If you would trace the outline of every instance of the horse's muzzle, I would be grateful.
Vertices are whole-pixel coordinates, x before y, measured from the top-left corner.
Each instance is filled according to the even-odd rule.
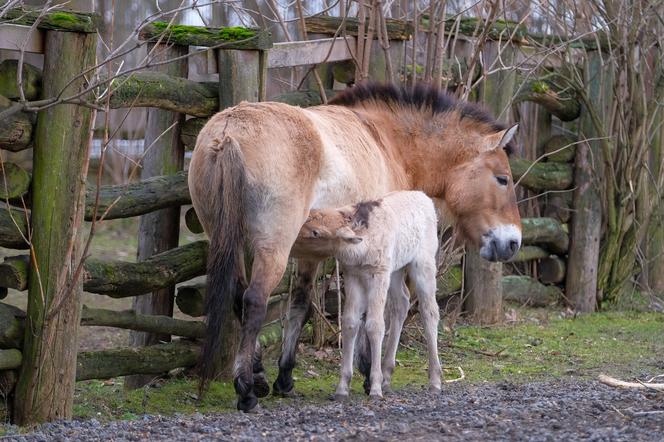
[[[510,224],[506,225],[501,225],[492,229],[482,236],[482,241],[480,251],[480,256],[485,259],[492,262],[501,261],[501,262],[508,261],[516,255],[521,245],[521,230],[515,225]]]

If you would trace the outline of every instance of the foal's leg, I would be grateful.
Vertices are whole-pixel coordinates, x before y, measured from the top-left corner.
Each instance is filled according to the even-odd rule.
[[[382,344],[385,333],[384,311],[390,277],[389,273],[380,273],[382,274],[372,275],[365,278],[367,285],[366,295],[367,305],[366,329],[370,344],[371,350],[371,369],[370,380],[371,386],[369,395],[372,397],[382,397],[382,383],[383,379],[381,365]]]
[[[430,389],[434,391],[441,391],[441,368],[439,360],[437,340],[438,334],[438,326],[440,317],[438,305],[436,299],[436,269],[435,262],[427,262],[415,263],[409,267],[408,273],[415,284],[415,292],[418,298],[419,306],[419,312],[423,326],[427,346],[429,361],[429,377]]]
[[[279,374],[273,385],[273,394],[288,396],[292,395],[294,386],[292,375],[292,371],[295,365],[297,344],[304,325],[310,317],[313,286],[320,261],[316,260],[313,261],[298,259],[296,284],[293,290],[289,304],[289,310],[287,315],[281,356],[279,360]]]
[[[288,256],[288,251],[271,250],[257,248],[253,261],[251,280],[247,289],[243,294],[242,311],[242,323],[240,347],[235,359],[234,374],[234,386],[238,396],[237,409],[244,411],[249,411],[257,405],[257,396],[254,387],[253,375],[254,369],[254,359],[257,337],[266,315],[267,299],[280,280],[286,268]]]
[[[360,316],[365,307],[363,300],[363,290],[356,277],[349,275],[345,275],[345,303],[342,321],[342,361],[340,373],[340,378],[335,395],[335,400],[343,400],[348,397],[350,384],[353,372],[353,359],[356,339],[361,320]]]
[[[405,283],[403,270],[392,273],[390,280],[390,286],[386,303],[386,321],[388,325],[387,337],[382,365],[383,382],[382,387],[384,393],[390,391],[391,379],[395,365],[397,352],[403,325],[407,317],[410,304],[410,297],[408,289]]]

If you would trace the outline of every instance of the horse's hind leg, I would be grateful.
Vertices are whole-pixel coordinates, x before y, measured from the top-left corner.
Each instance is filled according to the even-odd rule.
[[[419,308],[419,312],[423,326],[427,346],[429,362],[429,377],[430,389],[437,391],[441,391],[441,368],[438,353],[438,327],[440,315],[438,305],[436,299],[436,269],[435,262],[428,262],[418,263],[411,265],[408,271],[409,275],[415,284],[415,292],[418,298]]]
[[[388,293],[388,298],[386,304],[386,321],[388,325],[387,336],[385,346],[385,350],[382,365],[383,381],[382,388],[384,393],[390,391],[391,379],[395,365],[397,352],[403,325],[407,317],[410,304],[410,297],[409,292],[404,280],[404,271],[398,271],[391,274],[390,287]]]
[[[304,325],[311,315],[311,307],[313,286],[320,261],[314,261],[299,259],[297,265],[297,276],[289,304],[289,310],[287,315],[281,356],[279,360],[279,374],[273,385],[273,394],[288,396],[292,395],[294,386],[292,375],[292,371],[295,365],[297,344]]]
[[[283,251],[271,249],[263,249],[257,246],[252,267],[252,274],[250,283],[242,298],[242,324],[240,346],[235,362],[235,370],[234,385],[238,398],[237,409],[244,411],[249,411],[257,405],[257,396],[254,390],[254,359],[256,347],[256,339],[265,318],[267,306],[267,299],[282,277],[287,265],[288,251]]]

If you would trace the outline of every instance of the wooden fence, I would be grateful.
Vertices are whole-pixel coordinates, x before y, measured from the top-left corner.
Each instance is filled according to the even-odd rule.
[[[74,380],[140,375],[127,382],[137,387],[154,375],[195,363],[199,349],[197,342],[204,334],[203,321],[172,319],[174,302],[185,315],[202,317],[206,287],[199,285],[180,285],[175,296],[174,285],[205,274],[207,241],[200,241],[178,247],[180,207],[190,204],[183,153],[194,146],[195,138],[207,117],[242,100],[264,100],[269,68],[351,61],[358,21],[348,19],[348,37],[273,44],[267,32],[250,30],[252,37],[235,45],[226,36],[224,49],[217,49],[209,71],[219,73],[219,83],[200,83],[187,79],[187,63],[175,62],[114,79],[110,108],[150,107],[144,143],[152,146],[144,161],[140,182],[103,186],[96,201],[96,189],[85,185],[91,110],[74,104],[60,104],[34,115],[22,112],[0,123],[0,147],[13,151],[34,149],[32,176],[17,165],[4,162],[0,195],[7,203],[0,211],[0,247],[27,251],[0,263],[0,288],[9,288],[28,292],[28,312],[0,302],[0,374],[5,379],[16,380],[14,417],[21,424],[66,417],[70,414]],[[471,250],[466,260],[464,277],[457,265],[439,279],[440,298],[459,291],[465,277],[466,310],[480,322],[496,322],[502,314],[502,299],[538,305],[562,302],[570,242],[567,227],[572,216],[575,231],[594,230],[594,217],[577,216],[573,206],[582,200],[578,190],[573,204],[570,192],[557,193],[542,209],[546,217],[523,219],[523,247],[514,262],[539,262],[539,278],[503,274],[502,265],[485,263]],[[25,26],[2,23],[0,30],[17,41],[30,35],[29,51],[44,54],[44,72],[28,65],[23,68],[25,87],[30,99],[54,96],[64,87],[81,91],[85,81],[67,82],[93,63],[96,41],[96,16],[76,13],[72,21],[55,20],[48,14],[39,22],[37,34],[28,34]],[[574,141],[556,134],[542,143],[544,152],[556,152],[540,163],[517,157],[510,160],[514,178],[524,188],[535,193],[570,190],[584,178],[586,151],[563,148]],[[107,220],[140,216],[139,262],[105,261],[90,256],[80,270],[76,266],[82,256],[82,222],[96,216]],[[220,30],[201,28],[194,33],[169,33],[157,22],[141,33],[163,60],[187,54],[191,46],[218,46]],[[78,326],[112,326],[131,330],[134,346],[76,354]],[[519,79],[506,71],[485,78],[479,97],[505,120]],[[566,121],[577,117],[579,112],[570,112],[568,103],[562,107],[555,92],[528,85],[517,100],[539,102],[542,106],[541,132],[551,134],[551,115]],[[81,306],[81,291],[112,297],[134,297],[134,309],[121,312]],[[279,318],[287,303],[290,271],[271,297],[268,312],[269,334],[280,337]],[[16,60],[0,63],[0,110],[11,105],[17,69]],[[393,57],[403,57],[410,30],[406,24],[389,22]],[[300,91],[273,98],[280,101],[302,105],[321,104],[317,91]],[[333,19],[316,17],[306,20],[311,34],[334,34],[337,24]],[[515,61],[530,49],[526,41],[512,41],[502,59]],[[192,208],[186,214],[187,226],[197,234],[201,231]],[[486,47],[485,57],[496,57],[500,35]],[[34,23],[35,17],[24,13],[23,25]],[[62,64],[61,53],[73,54]],[[27,214],[19,201],[29,201]],[[331,88],[332,73],[323,81]],[[463,44],[458,44],[459,55],[465,56]],[[330,313],[336,313],[336,305],[329,304]],[[161,136],[175,122],[175,129]],[[574,172],[574,159],[581,165]]]

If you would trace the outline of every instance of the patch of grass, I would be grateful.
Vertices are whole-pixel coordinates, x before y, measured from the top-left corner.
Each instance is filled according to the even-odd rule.
[[[644,376],[650,374],[660,374],[664,368],[660,355],[664,354],[664,314],[607,312],[573,319],[560,319],[497,327],[457,326],[452,335],[440,333],[441,359],[445,367],[453,369],[444,373],[445,380],[460,376],[453,368],[461,365],[466,375],[465,383],[495,382],[499,381],[524,382],[552,379],[570,376],[589,379],[601,372],[621,377]],[[77,418],[118,419],[134,419],[143,414],[163,414],[205,412],[235,412],[235,394],[230,382],[214,382],[204,400],[198,402],[196,379],[180,377],[163,382],[160,387],[124,392],[121,379],[110,381],[86,381],[77,383],[74,413]],[[270,407],[293,400],[301,400],[309,403],[324,402],[334,393],[339,371],[339,350],[331,349],[317,351],[307,347],[298,354],[298,365],[294,372],[299,399],[283,399],[270,396],[260,401],[263,406]],[[416,387],[426,388],[428,382],[426,356],[423,346],[411,338],[398,354],[398,363],[393,379],[393,388]],[[276,360],[278,349],[272,348],[265,360],[270,382],[277,378]],[[363,400],[362,379],[357,373],[352,382],[353,400]]]

